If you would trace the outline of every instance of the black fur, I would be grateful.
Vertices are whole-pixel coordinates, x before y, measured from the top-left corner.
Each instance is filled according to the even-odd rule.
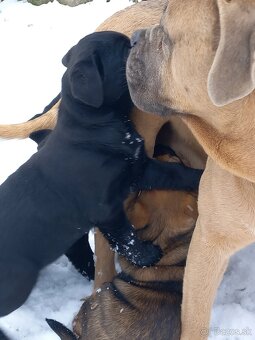
[[[40,270],[64,253],[92,227],[97,226],[108,239],[115,250],[138,266],[150,265],[158,261],[162,251],[156,246],[138,239],[124,212],[123,202],[130,192],[131,186],[141,188],[140,179],[146,188],[167,188],[197,189],[202,171],[190,169],[179,164],[169,163],[168,172],[164,163],[152,161],[146,156],[142,139],[135,131],[128,117],[132,104],[125,79],[125,65],[130,47],[129,38],[114,32],[100,32],[87,36],[68,52],[63,62],[68,67],[62,79],[61,101],[57,125],[42,147],[23,165],[0,186],[0,276],[0,317],[10,313],[24,303],[36,282]],[[143,176],[143,173],[148,174],[149,184]]]
[[[52,131],[53,130],[45,129],[43,130],[36,131],[32,133],[31,133],[29,137],[38,144],[38,145],[37,149],[39,150],[45,143],[48,137]]]
[[[82,238],[75,242],[68,250],[65,254],[70,261],[79,272],[85,277],[90,280],[94,279],[95,270],[95,266],[94,262],[93,253],[90,247],[88,239],[88,234],[85,234]],[[47,129],[33,132],[29,137],[38,144],[38,151],[44,145],[48,137],[52,131]],[[39,114],[33,117],[32,119],[36,118],[46,112],[56,103],[56,99],[60,99],[58,95],[44,110],[42,114]]]
[[[70,261],[79,272],[85,277],[90,280],[94,279],[95,270],[95,266],[94,262],[93,253],[90,247],[88,239],[88,234],[85,234],[82,238],[77,241],[69,248],[65,254]],[[46,130],[41,130],[34,132],[30,136],[30,138],[35,141],[38,145],[38,151],[44,145],[48,137],[52,131],[45,129]]]
[[[66,340],[76,340],[78,339],[73,332],[66,327],[64,325],[57,321],[52,319],[47,319],[46,317],[46,321],[50,327],[61,339]]]
[[[84,276],[90,280],[94,279],[95,272],[94,259],[93,253],[90,247],[90,245],[88,239],[88,234],[85,234],[82,238],[75,242],[68,250],[65,254],[77,270]]]

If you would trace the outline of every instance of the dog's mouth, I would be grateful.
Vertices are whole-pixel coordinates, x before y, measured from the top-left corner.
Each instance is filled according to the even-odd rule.
[[[132,47],[127,62],[126,73],[127,81],[131,97],[136,106],[142,110],[147,112],[154,113],[164,116],[171,114],[173,112],[169,107],[169,103],[164,100],[163,95],[164,91],[163,91],[161,75],[162,71],[162,62],[164,58],[164,52],[162,48],[163,35],[161,26],[156,26],[152,28],[135,32],[131,40]]]

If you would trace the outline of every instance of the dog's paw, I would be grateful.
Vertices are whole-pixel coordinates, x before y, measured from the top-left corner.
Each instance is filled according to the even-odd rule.
[[[135,265],[141,267],[146,267],[151,266],[157,263],[161,258],[163,253],[160,247],[152,244],[151,242],[146,241],[142,241],[136,238],[134,238],[126,245],[117,243],[114,248],[115,251],[119,254],[125,257],[128,261],[133,263]]]
[[[116,251],[119,255],[123,256],[130,262],[137,266],[142,267],[146,266],[151,266],[158,262],[161,258],[163,254],[161,248],[148,241],[144,241],[138,238],[138,236],[136,232],[133,228],[129,223],[119,223],[123,228],[114,228],[110,232],[101,227],[100,229],[101,231],[109,242],[111,246],[112,250]]]
[[[131,250],[132,251],[127,254],[126,253],[126,258],[135,265],[141,267],[146,267],[151,266],[157,263],[161,258],[163,254],[163,253],[160,247],[152,244],[151,242],[143,241],[140,245],[136,247],[131,249]]]

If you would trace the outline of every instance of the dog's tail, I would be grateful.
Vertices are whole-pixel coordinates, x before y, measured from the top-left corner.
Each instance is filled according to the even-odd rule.
[[[15,139],[13,138],[21,139],[28,138],[30,134],[34,132],[40,130],[49,129],[53,130],[56,124],[58,112],[59,102],[57,102],[50,110],[36,118],[23,123],[17,124],[12,124],[0,125],[0,138],[7,139]]]
[[[1,330],[0,328],[0,340],[9,340],[9,339]]]
[[[64,325],[57,321],[52,319],[47,319],[46,317],[46,321],[52,330],[58,335],[61,340],[78,340],[78,339],[73,332],[66,327]]]

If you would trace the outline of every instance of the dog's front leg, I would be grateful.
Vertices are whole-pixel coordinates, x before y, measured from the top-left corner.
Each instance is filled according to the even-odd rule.
[[[184,278],[184,286],[182,310],[182,333],[181,340],[200,340],[207,339],[210,332],[209,329],[210,315],[216,292],[222,278],[230,257],[236,252],[242,248],[254,242],[254,220],[250,213],[251,209],[254,205],[252,193],[254,192],[254,185],[240,178],[233,175],[219,167],[213,160],[209,158],[203,175],[200,184],[198,202],[198,207],[199,215],[188,253],[187,262]],[[249,197],[246,192],[251,192]]]
[[[164,162],[162,161],[149,159],[145,170],[142,177],[139,182],[135,188],[137,191],[142,190],[176,190],[193,191],[197,191],[201,177],[203,173],[203,170],[196,169],[190,168],[184,165],[179,163],[169,162]]]
[[[114,253],[110,248],[109,244],[103,235],[99,230],[100,229],[96,228],[95,233],[95,253],[96,257],[95,264],[95,273],[94,288],[94,292],[101,287],[103,283],[107,282],[111,282],[113,278],[116,274],[114,257]]]
[[[146,152],[149,157],[153,157],[153,155],[155,144],[156,138],[161,128],[166,122],[170,118],[166,117],[162,117],[158,115],[150,114],[146,112],[140,110],[136,107],[133,107],[130,117],[136,129],[140,136],[144,139],[144,143]]]
[[[140,267],[152,265],[159,261],[162,256],[162,250],[151,242],[145,241],[138,238],[135,230],[128,220],[123,210],[118,215],[112,222],[105,225],[100,225],[97,223],[98,227],[103,234],[109,242],[113,250],[117,252],[120,255],[124,256],[127,260]]]
[[[226,268],[230,254],[217,244],[217,238],[214,239],[213,235],[208,235],[204,228],[200,224],[199,218],[193,235],[188,254],[184,278],[182,313],[182,333],[181,340],[204,340],[209,336],[210,318],[211,311],[216,292]]]

